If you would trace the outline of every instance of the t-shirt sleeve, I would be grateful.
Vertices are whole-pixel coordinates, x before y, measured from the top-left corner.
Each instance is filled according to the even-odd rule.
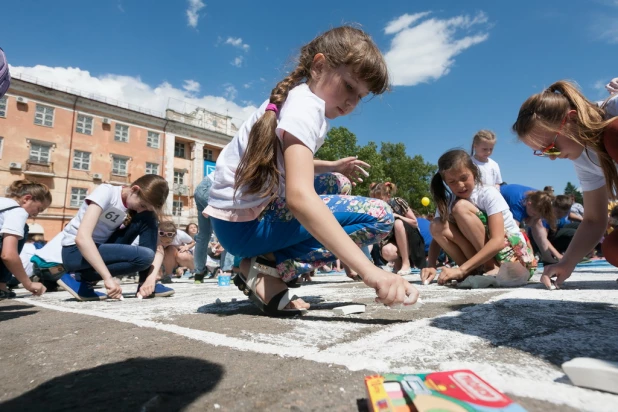
[[[315,154],[318,148],[320,135],[323,135],[325,126],[324,103],[318,98],[310,94],[300,91],[289,98],[283,106],[280,115],[280,119],[276,131],[278,137],[282,139],[285,131],[298,139],[305,145]]]
[[[483,189],[482,203],[479,208],[483,209],[488,216],[495,215],[493,214],[501,213],[506,210],[509,210],[509,206],[503,197],[497,189],[493,186],[484,186]]]
[[[2,235],[6,234],[15,235],[21,239],[24,235],[24,228],[29,215],[25,209],[21,207],[19,207],[3,212],[4,216],[4,221],[0,232]]]
[[[173,243],[174,245],[178,246],[186,244],[191,243],[193,240],[190,235],[188,235],[185,231],[181,230],[177,230],[177,233]]]
[[[94,203],[101,207],[103,211],[107,210],[112,204],[113,192],[112,194],[113,187],[108,185],[99,185],[91,194],[86,197],[86,201],[88,205]]]
[[[594,164],[592,162],[588,157],[585,150],[580,157],[574,163],[575,171],[580,182],[583,192],[592,191],[596,190],[602,187],[606,184],[605,178],[602,169]]]

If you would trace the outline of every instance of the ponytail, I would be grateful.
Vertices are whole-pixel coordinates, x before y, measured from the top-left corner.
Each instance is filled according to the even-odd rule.
[[[433,177],[430,184],[430,192],[435,203],[438,211],[440,215],[441,222],[447,222],[449,215],[448,206],[451,199],[450,193],[448,193],[440,172],[437,172]]]
[[[549,225],[552,230],[556,230],[556,219],[554,211],[553,204],[555,197],[546,191],[530,191],[525,193],[524,201],[529,202],[534,209],[538,211],[540,215]]]

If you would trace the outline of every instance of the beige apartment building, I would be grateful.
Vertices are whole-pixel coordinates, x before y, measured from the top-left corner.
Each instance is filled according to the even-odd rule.
[[[236,130],[229,116],[219,115],[194,106],[188,114],[167,109],[165,114],[58,86],[20,75],[14,76],[7,94],[0,101],[0,193],[4,194],[6,189],[13,181],[26,178],[49,185],[53,198],[51,206],[30,223],[37,223],[44,228],[46,241],[55,236],[76,213],[86,196],[102,183],[126,185],[144,174],[152,173],[164,176],[172,189],[167,204],[167,213],[181,227],[191,222],[197,222],[197,212],[193,196],[194,190],[214,164],[221,150],[232,138]]]

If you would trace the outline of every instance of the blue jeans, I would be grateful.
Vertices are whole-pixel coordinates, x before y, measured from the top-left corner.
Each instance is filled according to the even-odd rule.
[[[204,217],[202,213],[203,211],[208,205],[209,194],[212,183],[206,176],[195,189],[194,197],[196,204],[198,215],[198,233],[195,238],[196,243],[194,249],[194,269],[196,273],[203,273],[205,270],[208,245],[212,234],[211,218]]]
[[[0,258],[0,283],[7,283],[13,279],[13,275],[5,265],[3,261]],[[17,249],[17,253],[20,254],[22,250],[29,233],[29,226],[26,224],[24,228],[24,234],[22,239],[18,240]],[[0,252],[2,249],[3,243],[2,239],[4,238],[0,237]]]
[[[211,218],[212,224],[220,243],[228,252],[240,257],[251,257],[271,253],[275,255],[277,269],[285,282],[289,282],[301,274],[336,260],[335,256],[310,234],[294,217],[282,198],[276,198],[271,202],[258,219],[247,222],[232,222]],[[380,200],[360,197],[339,195],[321,195],[320,197],[328,207],[344,230],[359,247],[377,243],[389,234],[394,224],[391,206]],[[322,182],[338,180],[320,174],[316,179],[316,191]],[[336,191],[338,185],[330,185],[331,189],[326,192]]]
[[[155,214],[151,212],[143,212],[135,215],[128,227],[116,230],[105,244],[95,244],[103,260],[112,276],[120,276],[139,272],[140,282],[144,281],[153,262],[158,240],[158,223]],[[64,246],[62,252],[63,265],[68,272],[79,274],[84,281],[98,281],[102,279],[83,256],[76,245]],[[135,246],[130,245],[139,235],[139,245]]]
[[[221,264],[221,270],[224,272],[230,272],[232,269],[234,263],[235,257],[230,253],[226,250],[224,250],[221,254],[220,260]]]

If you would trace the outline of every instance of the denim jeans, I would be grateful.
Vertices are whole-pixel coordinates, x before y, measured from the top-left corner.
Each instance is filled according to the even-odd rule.
[[[288,282],[302,274],[335,260],[335,256],[310,234],[293,215],[283,198],[276,198],[271,202],[258,219],[246,222],[232,222],[211,218],[211,222],[221,244],[228,252],[240,257],[251,257],[273,252],[275,257],[278,271],[284,281]],[[389,234],[394,224],[393,212],[390,206],[381,200],[352,196],[327,194],[320,197],[345,231],[359,247],[366,246],[379,242]],[[316,175],[316,193],[323,192],[331,193],[341,191],[345,177],[337,174]]]
[[[0,258],[0,283],[8,283],[13,277],[12,273],[9,270],[5,265],[3,261]],[[18,242],[17,247],[17,251],[19,255],[22,250],[29,233],[29,228],[27,223],[24,228],[24,234],[22,238]],[[2,239],[4,238],[0,237],[0,252],[2,249],[3,243]]]
[[[141,282],[145,279],[154,259],[158,238],[158,224],[155,214],[151,212],[142,212],[134,216],[128,227],[116,230],[105,244],[96,244],[98,251],[112,276],[120,276],[139,272]],[[68,272],[79,274],[84,281],[96,281],[101,280],[101,276],[97,273],[83,256],[76,245],[63,246],[62,254],[63,264]],[[139,245],[135,246],[130,244],[139,236]]]
[[[212,227],[210,218],[203,216],[202,212],[208,205],[209,194],[212,183],[210,179],[205,177],[195,189],[194,197],[196,204],[198,216],[198,233],[195,238],[196,243],[194,250],[194,269],[196,273],[203,273],[205,270],[208,246],[212,233]]]
[[[230,272],[232,269],[234,262],[235,257],[226,250],[224,250],[221,254],[220,263],[221,261],[221,270],[224,272]]]

